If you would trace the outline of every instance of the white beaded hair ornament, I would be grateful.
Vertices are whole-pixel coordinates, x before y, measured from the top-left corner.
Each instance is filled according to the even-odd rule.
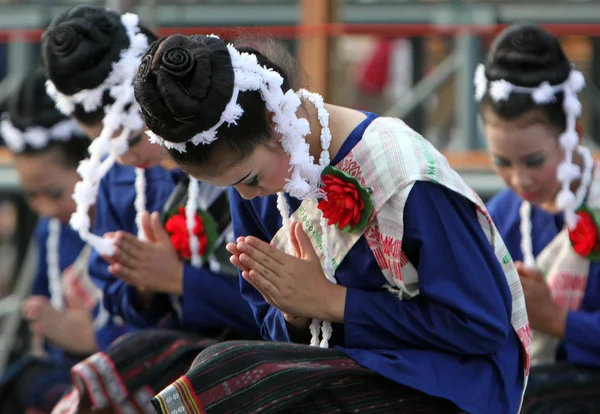
[[[329,127],[329,115],[324,106],[323,100],[320,95],[303,90],[296,92],[290,89],[284,94],[282,87],[284,80],[281,74],[258,63],[256,55],[249,53],[240,53],[232,44],[227,45],[234,73],[234,85],[232,95],[218,122],[212,127],[197,134],[185,143],[171,143],[151,131],[147,131],[150,141],[184,153],[187,145],[208,145],[218,138],[217,131],[220,127],[235,124],[243,114],[243,109],[237,102],[240,92],[259,91],[268,111],[272,113],[276,131],[282,135],[281,143],[284,150],[290,157],[291,178],[287,180],[284,191],[294,198],[301,199],[326,197],[321,188],[321,172],[330,162],[329,150],[331,139]],[[317,165],[309,151],[309,146],[304,137],[311,133],[308,119],[298,118],[296,113],[302,102],[301,99],[306,99],[316,107],[321,129],[321,143],[322,151]],[[332,258],[332,248],[329,236],[330,226],[322,216],[320,221],[322,232],[325,275],[330,282],[337,283]],[[331,322],[313,319],[310,329],[312,335],[311,346],[328,347],[332,331]],[[283,192],[278,194],[277,205],[283,220],[283,226],[289,228],[290,224],[290,215],[289,206]],[[322,338],[319,342],[319,330],[322,334]]]
[[[508,99],[512,93],[529,94],[534,103],[542,105],[556,101],[556,93],[563,93],[562,107],[566,118],[566,127],[559,137],[559,143],[564,152],[564,159],[557,168],[557,179],[561,184],[561,188],[556,197],[556,206],[564,213],[566,222],[569,228],[576,226],[578,218],[576,212],[584,201],[587,189],[592,177],[593,160],[588,149],[579,145],[579,136],[576,130],[576,123],[582,112],[582,106],[578,98],[578,94],[585,87],[585,79],[581,72],[572,68],[566,80],[560,84],[552,85],[546,80],[536,87],[527,87],[516,85],[504,79],[489,81],[486,76],[484,64],[479,64],[474,75],[475,99],[480,102],[487,93],[494,102],[504,101]],[[535,263],[531,247],[531,234],[530,211],[531,207],[528,202],[524,202],[521,211],[522,249],[526,266],[533,267]],[[579,166],[573,162],[573,155],[576,151],[583,157],[584,165],[583,173]],[[572,192],[571,187],[572,183],[580,179],[581,183],[576,195]]]
[[[7,146],[13,153],[17,154],[21,153],[28,147],[39,150],[46,147],[52,142],[66,142],[72,139],[79,138],[86,138],[83,132],[75,121],[69,119],[65,119],[58,122],[51,127],[47,128],[37,125],[33,126],[29,126],[23,130],[16,127],[12,122],[8,113],[4,113],[0,122],[0,133]]]
[[[113,63],[111,72],[100,85],[92,89],[84,89],[72,95],[63,95],[49,79],[46,84],[47,93],[55,102],[58,109],[67,116],[73,115],[76,105],[81,105],[85,112],[95,111],[103,107],[102,97],[107,90],[115,102],[104,106],[103,128],[100,134],[89,147],[90,158],[82,161],[77,170],[83,180],[76,184],[73,198],[77,205],[77,210],[72,216],[70,222],[72,228],[79,232],[81,238],[103,255],[112,256],[115,248],[110,241],[90,232],[89,210],[96,200],[100,181],[114,164],[117,157],[128,151],[128,139],[132,133],[144,128],[138,106],[134,99],[133,84],[140,61],[149,44],[147,37],[140,31],[138,15],[126,13],[119,17],[129,39],[129,47],[121,51],[119,60]],[[136,179],[135,183],[136,195],[135,205],[137,213],[136,221],[139,239],[145,238],[141,224],[141,213],[145,210],[146,200],[146,185],[144,169],[136,168]],[[122,127],[120,135],[113,139],[113,134]]]

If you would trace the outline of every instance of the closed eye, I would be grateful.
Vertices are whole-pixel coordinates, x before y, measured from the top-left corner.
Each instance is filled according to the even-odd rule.
[[[246,185],[250,187],[254,187],[258,185],[258,175],[255,175],[253,178],[246,182],[245,183]]]
[[[507,160],[503,158],[496,156],[494,156],[493,159],[495,165],[499,167],[506,167],[510,166],[510,162]]]

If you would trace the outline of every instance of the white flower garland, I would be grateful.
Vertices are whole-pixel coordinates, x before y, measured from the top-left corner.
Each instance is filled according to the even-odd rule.
[[[60,93],[51,81],[46,82],[47,93],[52,97],[60,111],[67,115],[72,115],[76,105],[80,104],[86,112],[97,110],[102,107],[102,97],[107,89],[114,100],[113,104],[105,106],[105,114],[103,120],[103,128],[100,136],[93,141],[89,148],[90,158],[82,161],[77,170],[83,180],[76,184],[73,197],[77,205],[77,210],[72,216],[70,222],[72,228],[79,232],[81,238],[103,255],[111,256],[115,253],[112,242],[90,232],[89,210],[96,200],[100,181],[112,166],[118,157],[128,151],[128,139],[131,133],[141,129],[143,125],[138,106],[134,99],[133,84],[140,61],[148,46],[148,38],[140,32],[138,15],[126,13],[120,17],[129,39],[129,47],[121,51],[120,60],[112,64],[112,71],[104,82],[95,88],[80,91],[70,96]],[[145,209],[145,174],[143,169],[136,169],[136,223],[138,227],[138,237],[145,239],[141,225],[141,214]],[[123,125],[123,129],[117,138],[113,139],[113,135]],[[125,112],[126,105],[130,105],[129,109]]]
[[[51,141],[64,142],[74,138],[85,138],[85,135],[76,122],[70,119],[66,119],[58,122],[49,128],[38,126],[32,126],[28,127],[23,131],[14,126],[8,114],[4,112],[0,125],[0,132],[6,144],[11,151],[16,154],[23,152],[27,146],[36,149],[42,149],[49,145]]]
[[[251,91],[259,91],[265,103],[267,110],[272,113],[276,131],[282,135],[281,143],[284,150],[290,157],[290,163],[292,178],[287,180],[284,191],[296,199],[321,198],[326,197],[321,188],[321,171],[330,164],[329,150],[331,135],[329,128],[329,115],[324,106],[323,100],[320,95],[301,90],[297,93],[291,90],[284,94],[282,89],[283,79],[280,73],[259,65],[255,54],[241,53],[231,45],[227,45],[234,71],[234,86],[232,96],[216,125],[196,135],[185,143],[170,143],[151,131],[146,131],[152,142],[185,153],[188,142],[194,145],[209,144],[217,139],[217,130],[224,124],[232,125],[243,115],[243,110],[237,101],[240,92]],[[301,98],[307,99],[316,107],[321,128],[321,141],[322,149],[319,164],[314,164],[314,158],[310,155],[309,146],[304,137],[310,133],[310,126],[307,119],[297,117],[297,111],[301,104]],[[330,282],[337,283],[334,276],[335,271],[332,259],[332,247],[329,238],[330,229],[326,219],[321,217],[321,225],[323,234],[324,274]],[[332,333],[331,322],[314,319],[310,327],[312,337],[311,346],[327,347]],[[283,226],[289,228],[290,224],[290,210],[283,193],[278,193],[277,206],[283,221]],[[321,323],[322,339],[319,344],[319,327]]]
[[[576,130],[576,122],[581,115],[582,107],[577,95],[585,87],[585,80],[583,75],[579,70],[571,69],[568,78],[561,84],[551,85],[547,82],[543,82],[537,87],[526,87],[515,85],[503,79],[489,82],[485,74],[485,66],[480,63],[475,73],[474,80],[476,101],[481,101],[487,92],[495,103],[508,99],[512,93],[530,94],[534,103],[541,105],[556,101],[556,94],[562,92],[564,97],[562,105],[566,120],[566,129],[559,137],[559,143],[565,154],[565,160],[557,167],[557,178],[561,185],[561,189],[557,195],[555,202],[557,207],[564,212],[568,227],[572,229],[576,226],[578,218],[576,212],[583,202],[592,177],[593,159],[588,149],[579,145],[579,136]],[[535,267],[535,260],[532,250],[531,227],[531,204],[524,201],[520,207],[521,227],[521,248],[524,258],[524,264],[529,267]],[[579,166],[573,163],[573,152],[578,151],[584,161],[584,168],[583,175]],[[572,183],[581,178],[581,182],[576,195],[571,190]]]
[[[259,91],[265,103],[267,110],[272,113],[276,131],[282,134],[282,145],[284,150],[291,158],[290,163],[292,171],[292,178],[285,184],[285,191],[294,197],[300,199],[320,197],[323,193],[320,189],[320,174],[321,170],[310,155],[308,145],[304,138],[310,131],[309,122],[305,119],[297,117],[296,112],[301,103],[300,98],[293,90],[289,90],[284,94],[282,89],[283,79],[279,73],[258,64],[256,56],[248,53],[241,53],[232,45],[227,45],[234,73],[234,86],[232,96],[221,116],[219,122],[211,128],[196,135],[184,143],[170,143],[151,131],[147,131],[150,141],[185,153],[188,142],[194,145],[209,144],[217,138],[217,129],[224,124],[235,124],[242,114],[244,109],[236,102],[240,92],[251,91]]]
[[[531,225],[531,204],[523,199],[519,212],[520,214],[521,249],[525,266],[529,268],[535,268],[536,264],[536,260],[533,251],[533,247]],[[582,173],[580,184],[576,192],[576,199],[578,208],[584,203],[587,192],[591,184],[594,165],[594,161],[589,149],[580,145],[577,150],[582,157],[584,162],[583,175]]]
[[[191,257],[191,264],[195,267],[202,267],[202,258],[199,253],[200,246],[198,237],[194,233],[195,224],[195,219],[198,208],[199,188],[199,182],[195,179],[191,178],[188,187],[188,199],[185,206],[186,222],[188,232]]]
[[[48,236],[46,242],[46,251],[47,271],[49,287],[50,301],[52,306],[57,310],[63,310],[65,306],[61,280],[61,273],[59,259],[59,244],[61,229],[61,224],[59,220],[55,218],[50,218],[48,225]]]

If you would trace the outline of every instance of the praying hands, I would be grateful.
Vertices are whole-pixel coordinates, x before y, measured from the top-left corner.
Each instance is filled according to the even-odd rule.
[[[135,235],[121,231],[107,234],[103,237],[112,239],[115,247],[115,253],[113,257],[103,257],[110,263],[109,272],[125,282],[136,287],[141,293],[154,292],[171,293],[181,295],[183,290],[183,264],[170,241],[169,236],[162,225],[158,213],[149,214],[145,211],[142,216],[142,225],[148,241],[139,241]]]
[[[259,291],[268,303],[282,311],[288,322],[296,325],[307,321],[298,318],[314,318],[342,323],[344,316],[346,288],[329,282],[325,276],[318,256],[315,251],[309,238],[303,230],[300,223],[291,223],[290,240],[294,250],[294,256],[285,253],[253,236],[238,238],[237,243],[228,243],[227,250],[232,254],[231,262],[242,271],[242,277]]]

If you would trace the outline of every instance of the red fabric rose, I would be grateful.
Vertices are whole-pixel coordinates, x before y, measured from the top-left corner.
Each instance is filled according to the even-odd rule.
[[[180,206],[177,213],[172,215],[165,224],[165,229],[168,233],[172,244],[182,259],[191,259],[191,252],[189,242],[189,235],[184,207]],[[201,217],[197,213],[195,219],[194,234],[198,237],[199,245],[199,255],[203,257],[208,246],[208,238],[205,232],[204,223]]]
[[[598,231],[594,218],[588,211],[581,211],[577,213],[579,219],[575,228],[569,231],[569,237],[575,252],[584,257],[588,256],[599,248]]]
[[[359,223],[361,217],[361,213],[365,206],[354,183],[348,182],[329,174],[323,176],[322,180],[324,184],[323,189],[328,199],[323,199],[319,202],[318,207],[320,209],[330,225],[338,225],[339,229],[344,229],[348,224],[352,227]]]

